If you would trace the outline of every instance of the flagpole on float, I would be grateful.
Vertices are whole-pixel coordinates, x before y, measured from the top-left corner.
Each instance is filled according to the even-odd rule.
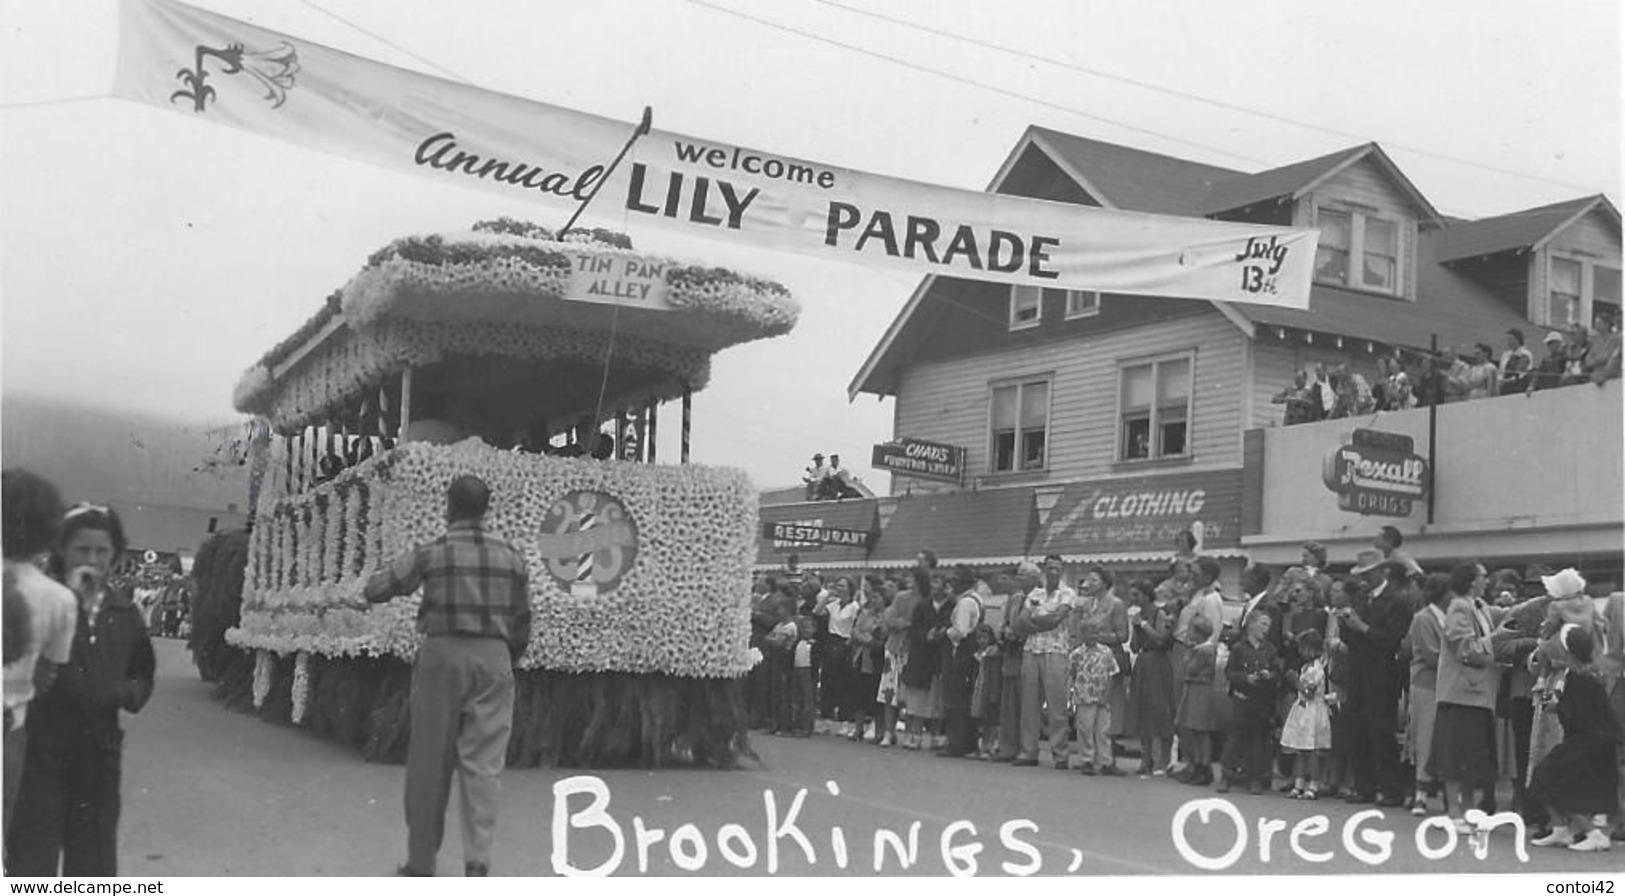
[[[557,238],[562,240],[616,169],[636,141],[650,132],[652,124],[652,107],[646,105],[640,122],[627,141],[604,172],[597,180],[588,196],[584,199],[558,234]]]

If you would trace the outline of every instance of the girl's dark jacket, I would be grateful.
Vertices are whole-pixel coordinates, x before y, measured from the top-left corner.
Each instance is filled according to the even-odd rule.
[[[113,747],[121,741],[118,711],[139,712],[153,693],[156,658],[142,618],[127,589],[109,591],[93,621],[82,609],[78,618],[70,661],[59,669],[51,689],[31,703],[28,719],[29,739],[73,740],[84,736]]]

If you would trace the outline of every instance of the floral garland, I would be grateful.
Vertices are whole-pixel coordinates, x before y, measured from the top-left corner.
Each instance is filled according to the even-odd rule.
[[[261,649],[256,651],[252,687],[252,702],[255,709],[261,708],[270,690],[274,664],[273,654],[269,651]]]
[[[532,638],[519,666],[573,672],[656,672],[695,677],[733,677],[760,661],[749,653],[748,594],[757,523],[754,490],[739,471],[690,465],[664,466],[545,457],[501,452],[472,440],[449,447],[409,443],[345,472],[317,493],[362,492],[366,500],[318,501],[307,495],[284,499],[255,525],[277,532],[267,543],[285,545],[308,511],[321,519],[311,525],[347,529],[341,538],[365,539],[364,562],[328,581],[291,577],[278,587],[259,587],[244,596],[241,624],[226,635],[231,645],[283,654],[306,651],[325,656],[416,656],[416,596],[368,608],[362,594],[366,579],[381,563],[443,533],[444,484],[461,472],[476,472],[492,486],[493,502],[485,526],[521,549],[531,569]],[[615,592],[601,597],[581,597],[563,588],[548,574],[538,535],[549,509],[563,496],[577,490],[602,491],[618,498],[635,518],[639,539],[637,555]]]
[[[796,323],[800,308],[783,285],[729,271],[641,255],[601,242],[619,235],[573,234],[563,242],[531,237],[551,234],[533,225],[499,223],[487,231],[399,239],[373,255],[364,268],[309,321],[242,376],[234,389],[233,405],[243,412],[264,415],[280,430],[298,429],[351,404],[404,367],[431,364],[453,355],[497,355],[528,361],[578,360],[601,363],[614,329],[614,355],[625,364],[660,371],[669,381],[661,391],[624,400],[674,399],[685,385],[698,391],[709,377],[709,355],[728,346],[787,333]],[[577,256],[632,256],[663,268],[671,311],[621,314],[602,304],[562,301]],[[337,314],[348,324],[277,378],[270,371]]]
[[[611,334],[604,330],[572,330],[561,327],[479,323],[430,323],[390,317],[373,326],[330,339],[287,373],[270,391],[257,394],[249,404],[238,404],[239,409],[267,416],[278,429],[293,430],[324,420],[333,408],[349,407],[376,389],[378,384],[406,367],[425,367],[451,356],[500,356],[528,362],[573,361],[601,364],[611,346]],[[684,382],[697,392],[709,381],[710,353],[624,333],[613,335],[613,353],[619,364],[656,370],[665,374],[668,381],[640,396],[617,396],[622,403],[678,397]]]
[[[301,723],[304,717],[310,689],[309,670],[308,671],[309,651],[299,651],[296,656],[294,671],[291,688],[291,698],[292,702],[290,718],[293,725],[297,725]]]

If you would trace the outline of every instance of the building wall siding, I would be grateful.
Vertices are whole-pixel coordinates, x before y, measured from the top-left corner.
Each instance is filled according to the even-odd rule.
[[[1602,212],[1592,212],[1556,235],[1548,245],[1559,252],[1574,251],[1595,256],[1597,261],[1616,267],[1621,251],[1621,242],[1618,230],[1609,226]]]
[[[1396,219],[1400,222],[1401,257],[1400,261],[1401,295],[1414,301],[1416,295],[1416,268],[1418,248],[1418,222],[1414,200],[1394,182],[1386,172],[1375,163],[1367,159],[1349,167],[1315,190],[1309,198],[1309,204],[1315,207],[1337,208],[1344,202],[1376,209],[1376,214],[1382,217]]]
[[[896,401],[899,436],[912,436],[967,447],[967,485],[1038,484],[1093,477],[1238,467],[1241,459],[1241,418],[1244,334],[1215,311],[1199,315],[1099,336],[1033,346],[1023,352],[1004,352],[922,364],[903,372]],[[1169,466],[1117,463],[1117,415],[1119,362],[1194,349],[1195,361],[1190,463]],[[1052,374],[1048,467],[1043,474],[988,475],[990,384],[996,381]],[[937,491],[948,487],[894,476],[893,493]]]

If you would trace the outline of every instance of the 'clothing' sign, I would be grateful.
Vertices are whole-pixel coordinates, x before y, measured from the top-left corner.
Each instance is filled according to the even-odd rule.
[[[1409,436],[1366,429],[1355,429],[1349,444],[1338,446],[1328,451],[1323,462],[1323,480],[1326,486],[1338,495],[1339,507],[1345,511],[1405,518],[1413,512],[1413,500],[1426,499],[1429,473],[1426,460],[1413,452],[1414,440]]]
[[[897,441],[874,446],[871,465],[897,474],[958,484],[963,480],[965,448],[911,438],[904,438]]]
[[[1241,492],[1241,473],[1237,470],[1176,474],[1068,484],[1041,527],[1035,554],[1090,555],[1172,552],[1176,537],[1184,531],[1196,535],[1204,550],[1239,547]]]

